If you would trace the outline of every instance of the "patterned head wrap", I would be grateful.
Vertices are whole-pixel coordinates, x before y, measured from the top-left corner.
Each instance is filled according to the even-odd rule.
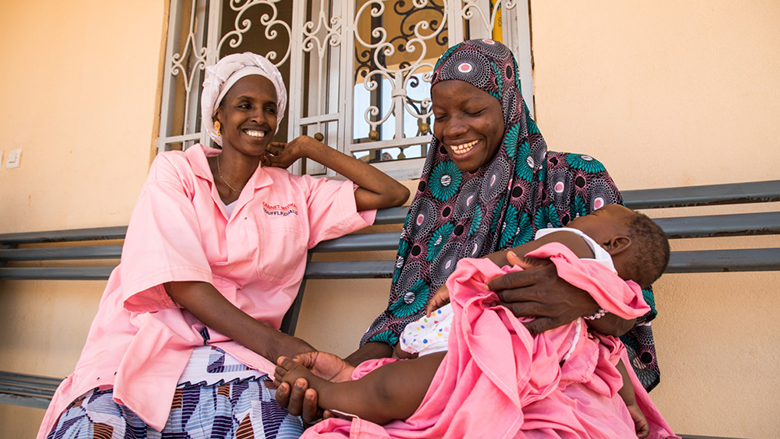
[[[222,138],[217,133],[213,125],[215,115],[218,107],[226,94],[235,83],[242,78],[251,75],[258,75],[268,78],[274,85],[277,97],[277,127],[283,116],[287,100],[286,89],[281,74],[275,66],[264,57],[250,52],[227,55],[214,65],[206,68],[206,77],[204,81],[201,102],[201,113],[202,121],[208,134],[218,145],[222,146]]]
[[[360,342],[379,341],[395,345],[404,327],[424,313],[426,303],[454,270],[457,262],[465,257],[479,257],[531,241],[537,229],[564,226],[575,217],[587,214],[607,204],[622,202],[619,192],[601,163],[587,155],[549,152],[544,141],[523,100],[517,66],[511,51],[502,43],[490,40],[470,40],[450,48],[437,62],[432,78],[432,87],[445,80],[463,80],[494,96],[502,106],[505,129],[503,140],[494,158],[474,172],[460,172],[436,137],[432,140],[418,188],[401,235],[392,283],[388,307],[374,322]]]

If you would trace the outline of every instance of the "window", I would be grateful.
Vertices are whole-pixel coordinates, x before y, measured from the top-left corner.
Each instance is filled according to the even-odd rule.
[[[266,56],[277,65],[287,81],[290,105],[275,140],[284,141],[304,134],[319,137],[329,146],[367,161],[398,179],[416,178],[420,174],[431,131],[429,76],[438,57],[450,46],[469,38],[492,38],[501,40],[511,48],[518,59],[524,91],[529,107],[533,110],[528,2],[497,0],[417,0],[395,1],[367,0],[171,0],[169,26],[158,150],[182,149],[198,142],[210,142],[200,125],[200,92],[205,68],[227,54],[250,51]],[[334,176],[332,172],[315,163],[298,161],[293,167],[292,172]]]

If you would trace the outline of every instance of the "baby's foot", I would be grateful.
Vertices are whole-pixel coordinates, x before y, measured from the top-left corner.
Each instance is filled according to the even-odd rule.
[[[278,359],[277,366],[275,369],[274,384],[277,386],[283,382],[287,383],[292,387],[298,379],[303,378],[308,382],[310,388],[316,388],[323,380],[315,375],[305,367],[287,357],[282,356]]]

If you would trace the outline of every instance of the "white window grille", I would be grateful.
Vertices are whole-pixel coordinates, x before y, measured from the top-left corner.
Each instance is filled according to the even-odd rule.
[[[265,56],[280,68],[289,89],[288,112],[275,140],[284,141],[305,134],[317,137],[333,148],[366,160],[398,179],[418,178],[431,136],[430,75],[437,59],[447,48],[469,38],[495,38],[507,44],[517,56],[526,101],[533,112],[533,95],[528,0],[293,0],[171,0],[158,150],[183,149],[197,142],[210,142],[200,123],[200,91],[205,67],[230,53],[252,51]],[[332,172],[315,163],[298,161],[293,167],[293,172],[333,176]]]

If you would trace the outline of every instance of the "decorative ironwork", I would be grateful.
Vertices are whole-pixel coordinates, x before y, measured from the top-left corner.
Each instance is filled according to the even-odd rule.
[[[260,19],[260,24],[264,26],[264,38],[268,40],[274,40],[279,36],[276,28],[280,27],[290,38],[293,34],[289,24],[278,18],[279,13],[276,4],[283,0],[228,0],[231,9],[237,13],[234,24],[234,29],[224,34],[219,43],[217,49],[217,53],[222,53],[224,43],[228,41],[230,48],[237,48],[242,44],[244,35],[251,29],[252,23],[250,19],[244,17],[247,12],[255,6],[262,5],[270,7],[271,13],[264,13]],[[283,64],[288,60],[291,50],[291,45],[288,45],[287,49],[282,58],[277,60],[279,56],[277,52],[272,50],[262,55],[272,62],[277,66]]]
[[[395,0],[388,9],[388,0],[294,0],[291,4],[282,0],[171,0],[171,17],[161,122],[160,150],[170,149],[172,144],[207,140],[198,123],[197,104],[203,70],[224,54],[249,43],[278,66],[289,68],[290,88],[289,138],[305,133],[316,133],[332,146],[344,152],[376,151],[375,157],[386,156],[389,150],[404,159],[418,144],[423,155],[431,132],[431,105],[427,87],[436,60],[449,46],[466,38],[500,36],[517,53],[529,53],[519,57],[524,82],[530,82],[530,48],[528,44],[527,3],[516,0]],[[279,14],[282,9],[289,13],[292,7],[291,18]],[[502,24],[496,24],[499,11],[502,15]],[[353,135],[355,126],[360,126],[361,133]]]

